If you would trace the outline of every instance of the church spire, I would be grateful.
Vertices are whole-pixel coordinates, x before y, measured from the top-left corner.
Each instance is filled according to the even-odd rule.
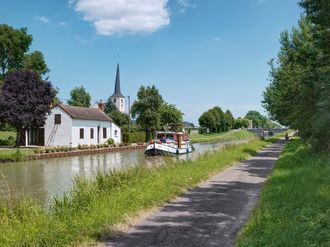
[[[115,82],[115,87],[114,94],[110,97],[120,97],[124,98],[124,97],[121,92],[120,83],[120,75],[119,62],[117,65],[116,77]]]

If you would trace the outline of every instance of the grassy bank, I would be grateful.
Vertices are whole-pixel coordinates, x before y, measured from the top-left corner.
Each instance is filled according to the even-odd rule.
[[[7,161],[13,162],[18,161],[25,160],[27,156],[35,154],[33,150],[21,149],[1,149],[0,147],[0,162],[9,162]]]
[[[147,168],[143,166],[137,167],[128,171],[112,172],[98,175],[95,180],[89,180],[82,178],[76,178],[72,191],[64,197],[55,199],[52,207],[47,212],[33,201],[24,199],[13,199],[5,203],[0,204],[0,243],[4,246],[65,246],[80,243],[84,241],[91,242],[107,237],[113,233],[112,229],[116,224],[124,222],[127,218],[135,215],[142,210],[146,210],[161,205],[180,194],[186,189],[194,186],[201,181],[222,170],[231,164],[249,157],[251,150],[257,151],[275,139],[265,141],[253,140],[249,143],[226,147],[221,151],[203,155],[198,160],[175,163],[170,163],[161,167]]]
[[[258,207],[254,212],[249,222],[241,232],[236,245],[240,247],[252,246],[330,246],[330,156],[312,153],[308,146],[304,145],[298,138],[288,143],[270,178],[263,189]]]
[[[244,130],[234,130],[228,132],[222,133],[202,134],[192,134],[190,135],[190,139],[193,143],[212,142],[230,141],[241,140],[251,138],[255,136],[254,134],[248,131]]]

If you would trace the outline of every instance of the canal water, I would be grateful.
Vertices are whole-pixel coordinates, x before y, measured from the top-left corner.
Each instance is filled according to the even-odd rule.
[[[43,205],[47,206],[55,195],[59,196],[69,191],[72,186],[74,176],[85,176],[91,178],[99,171],[106,171],[116,169],[124,169],[141,164],[145,164],[152,166],[162,164],[166,161],[166,157],[146,157],[143,150],[129,151],[114,153],[109,153],[88,155],[84,155],[72,157],[54,158],[50,159],[21,162],[6,164],[0,164],[0,201],[11,195],[22,195],[34,198]],[[225,142],[212,144],[208,143],[204,143],[194,144],[195,152],[185,155],[173,157],[173,159],[184,160],[190,159],[193,160],[202,154],[208,151],[214,151],[220,149],[225,145],[237,143],[245,141],[240,141],[236,142]]]

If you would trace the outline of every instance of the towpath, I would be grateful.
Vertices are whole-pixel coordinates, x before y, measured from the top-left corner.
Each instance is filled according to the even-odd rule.
[[[200,184],[195,188],[185,193],[180,197],[167,204],[157,212],[149,216],[144,220],[126,233],[116,237],[110,242],[104,245],[110,247],[133,246],[174,246],[178,247],[189,246],[232,246],[239,230],[247,221],[250,214],[257,202],[262,185],[266,180],[278,158],[284,146],[284,141],[282,140],[263,149],[255,156],[247,160],[229,168],[218,174],[207,181]]]

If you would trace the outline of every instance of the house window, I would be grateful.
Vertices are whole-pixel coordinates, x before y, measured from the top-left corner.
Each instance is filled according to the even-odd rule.
[[[119,135],[118,134],[118,130],[115,130],[114,133],[115,136]]]
[[[80,139],[84,139],[84,129],[82,128],[80,128]]]
[[[103,139],[106,139],[107,137],[107,128],[103,128]]]
[[[113,99],[113,102],[116,103],[116,99]]]
[[[57,125],[61,124],[61,114],[55,114],[54,121],[55,125]]]
[[[125,102],[124,101],[124,99],[121,99],[121,103]]]
[[[91,128],[90,131],[90,139],[94,139],[94,128]]]

